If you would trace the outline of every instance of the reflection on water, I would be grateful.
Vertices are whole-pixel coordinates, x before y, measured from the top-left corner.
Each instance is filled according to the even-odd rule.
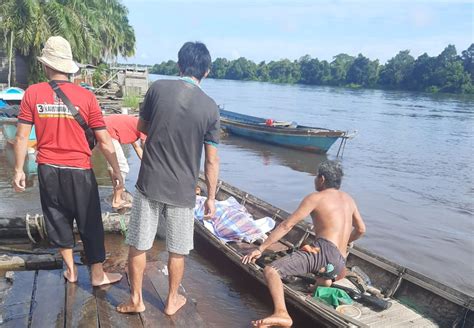
[[[279,165],[286,166],[297,172],[307,173],[315,176],[318,165],[323,161],[327,160],[327,156],[322,154],[315,154],[303,151],[286,148],[269,144],[265,144],[233,135],[228,135],[221,138],[221,143],[232,147],[238,150],[243,150],[251,152],[261,159],[264,166]]]

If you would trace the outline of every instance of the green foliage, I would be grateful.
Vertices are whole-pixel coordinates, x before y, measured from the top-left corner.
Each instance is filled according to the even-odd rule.
[[[156,64],[150,69],[150,73],[153,74],[159,74],[164,75],[175,76],[179,74],[179,71],[177,63],[171,60],[166,61],[168,62],[163,62],[160,64]]]
[[[341,86],[346,84],[347,72],[353,63],[355,59],[355,57],[345,54],[339,54],[332,58],[335,58],[330,64],[331,76],[331,80],[328,82],[333,85]]]
[[[122,106],[124,107],[128,107],[133,109],[137,109],[142,98],[139,95],[135,94],[129,94],[124,97],[122,101]]]
[[[413,72],[414,67],[415,63],[415,59],[409,54],[409,50],[405,50],[399,52],[396,56],[389,60],[386,65],[383,66],[380,72],[379,84],[384,87],[394,89],[402,89],[409,81]]]
[[[306,55],[295,61],[284,59],[267,63],[263,61],[257,64],[243,57],[230,61],[224,58],[217,58],[212,64],[210,78],[223,79],[264,81],[279,83],[298,83],[312,85],[326,85],[343,86],[351,88],[382,88],[400,90],[414,90],[432,92],[467,93],[474,93],[474,43],[468,49],[462,52],[462,56],[457,55],[456,48],[452,45],[448,45],[438,57],[431,57],[425,53],[416,59],[410,55],[408,50],[401,51],[384,65],[379,65],[378,59],[373,61],[361,54],[355,57],[343,53],[336,55],[331,63]],[[151,73],[169,75],[177,75],[177,65],[173,60],[153,66]]]
[[[474,82],[474,44],[471,44],[469,48],[466,50],[462,52],[462,54],[461,58],[463,61],[464,70],[471,76],[471,84],[473,80]]]
[[[378,77],[378,60],[372,61],[361,54],[359,54],[350,67],[347,73],[346,80],[349,84],[358,84],[365,87],[375,87]]]
[[[107,64],[101,63],[94,71],[92,78],[93,85],[95,88],[99,88],[105,82],[106,82],[108,74],[108,68]]]
[[[307,55],[299,59],[301,74],[300,83],[314,85],[324,85],[328,84],[331,79],[331,70],[330,66],[328,62],[323,60],[321,62],[317,59],[313,59],[308,55]]]
[[[13,46],[15,50],[28,58],[31,83],[41,79],[40,66],[35,59],[40,53],[44,43],[51,35],[61,35],[69,41],[76,61],[84,63],[97,64],[104,60],[115,58],[119,55],[129,57],[134,54],[135,42],[134,31],[128,21],[128,9],[118,0],[109,0],[105,1],[95,0],[1,0],[0,5],[0,32],[3,36],[3,46],[7,46],[13,35]]]
[[[235,80],[256,80],[257,78],[256,71],[257,73],[257,65],[253,62],[242,57],[230,63],[226,71],[225,78]]]
[[[210,78],[223,79],[224,79],[229,66],[229,62],[227,59],[223,58],[216,58],[212,64],[212,67],[209,76]]]

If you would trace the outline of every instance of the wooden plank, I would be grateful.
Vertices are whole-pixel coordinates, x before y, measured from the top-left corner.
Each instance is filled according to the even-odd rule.
[[[372,327],[385,327],[406,322],[412,320],[414,320],[421,317],[421,315],[407,308],[403,307],[396,311],[391,311],[387,313],[384,311],[380,312],[380,315],[372,317],[368,319],[362,319],[361,321],[367,324]]]
[[[407,310],[405,306],[396,301],[392,300],[391,299],[392,305],[389,309],[388,309],[381,311],[376,311],[369,307],[365,306],[363,311],[361,321],[366,322],[372,318],[375,317],[385,316],[389,316],[393,312],[398,312]]]
[[[392,327],[401,327],[399,328],[406,327],[414,327],[412,328],[419,327],[424,327],[422,328],[431,327],[438,327],[438,325],[429,320],[425,318],[422,317],[417,319],[409,321],[410,322],[405,322],[391,326]]]
[[[194,303],[191,299],[187,298],[186,304],[174,315],[169,317],[173,324],[177,327],[206,327],[204,321],[199,314]],[[168,276],[164,274],[162,270],[158,269],[158,265],[149,263],[147,271],[147,274],[151,281],[156,291],[162,300],[166,300],[168,293]],[[186,294],[184,292],[184,288],[181,292],[186,298]]]
[[[12,282],[13,284],[7,292],[4,302],[0,307],[0,323],[2,327],[13,327],[17,328],[28,327],[31,303],[34,288],[36,272],[34,271],[20,271],[16,272],[12,272]]]
[[[145,312],[140,314],[144,327],[169,327],[173,326],[172,322],[170,319],[170,317],[164,314],[164,301],[156,291],[149,277],[148,268],[144,275],[143,282],[143,300],[146,308]],[[147,263],[147,267],[153,266],[157,265],[154,263]]]
[[[109,328],[113,327],[120,328],[134,328],[143,326],[139,315],[133,314],[122,314],[116,311],[117,305],[128,300],[130,296],[130,290],[126,275],[124,273],[124,276],[120,282],[113,284],[94,288],[93,293],[96,298],[99,324],[101,328]]]
[[[96,300],[93,294],[93,288],[90,279],[88,270],[85,265],[77,265],[78,273],[78,283],[67,283],[66,294],[66,316],[65,327],[82,327],[95,327],[93,328],[99,327],[98,322],[98,314]]]
[[[34,302],[34,304],[32,316],[31,327],[35,328],[50,327],[64,327],[65,313],[65,280],[63,274],[63,270],[42,270],[38,272]]]

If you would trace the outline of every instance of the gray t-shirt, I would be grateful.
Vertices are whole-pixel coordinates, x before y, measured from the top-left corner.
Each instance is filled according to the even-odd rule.
[[[145,97],[144,102],[140,110],[140,119],[149,122],[149,129],[136,188],[148,198],[170,205],[191,208],[195,206],[195,189],[198,178],[203,144],[208,143],[216,146],[219,142],[220,126],[219,110],[214,100],[204,93],[199,86],[184,80],[158,80],[151,85]]]

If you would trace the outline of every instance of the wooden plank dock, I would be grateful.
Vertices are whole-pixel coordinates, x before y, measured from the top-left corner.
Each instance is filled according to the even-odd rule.
[[[168,280],[166,266],[160,262],[148,262],[143,284],[143,293],[146,311],[139,314],[121,314],[116,311],[116,306],[129,298],[130,289],[127,274],[123,272],[124,276],[120,283],[99,287],[93,287],[90,281],[88,268],[84,265],[78,265],[78,272],[79,278],[77,283],[66,283],[61,270],[15,271],[10,277],[3,278],[0,284],[0,327],[19,327],[111,327],[205,327],[204,321],[200,316],[193,301],[189,298],[186,304],[177,314],[170,316],[164,315],[164,305],[168,292]],[[184,288],[180,292],[184,294]]]

